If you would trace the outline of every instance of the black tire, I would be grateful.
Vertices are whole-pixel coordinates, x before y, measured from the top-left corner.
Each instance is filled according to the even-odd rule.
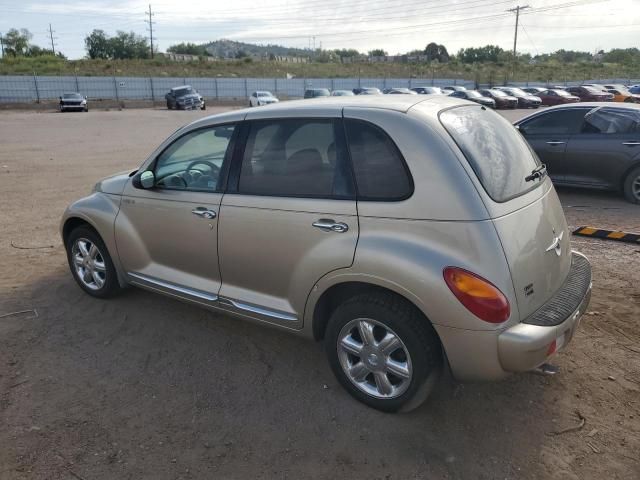
[[[98,234],[92,228],[85,226],[76,227],[69,235],[65,247],[67,252],[67,256],[69,267],[74,278],[80,287],[88,294],[97,298],[107,298],[112,296],[119,292],[121,288],[118,282],[117,274],[110,255],[104,243]],[[72,256],[73,245],[80,239],[85,239],[96,245],[104,262],[105,272],[105,277],[104,284],[99,288],[93,289],[84,284],[76,270]]]
[[[86,114],[89,110],[89,108],[87,107],[86,108],[85,106],[84,111]]]
[[[170,102],[167,102],[167,108],[168,110],[172,110],[173,108]]]
[[[201,107],[201,110],[206,110],[206,105],[203,103]]]
[[[355,398],[373,408],[386,412],[410,411],[422,404],[430,394],[442,370],[443,358],[440,342],[435,331],[427,319],[412,304],[392,293],[368,293],[355,296],[338,306],[334,311],[329,320],[325,336],[325,348],[331,368],[342,386]],[[407,351],[410,358],[412,373],[405,391],[396,397],[388,398],[377,398],[363,391],[354,384],[344,371],[338,353],[338,341],[342,330],[349,322],[361,318],[370,319],[389,329],[400,339]]]
[[[634,195],[634,183],[637,186],[640,181],[640,166],[630,171],[625,178],[623,187],[624,195],[626,200],[632,203],[640,204],[640,193]]]

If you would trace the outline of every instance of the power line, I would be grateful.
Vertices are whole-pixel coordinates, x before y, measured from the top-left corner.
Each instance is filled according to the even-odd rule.
[[[153,21],[152,18],[154,14],[152,13],[151,4],[149,4],[149,9],[147,13],[148,16],[148,20],[145,20],[145,23],[148,23],[149,27],[148,29],[150,33],[150,55],[153,60],[154,56],[153,35],[153,26],[156,22]]]

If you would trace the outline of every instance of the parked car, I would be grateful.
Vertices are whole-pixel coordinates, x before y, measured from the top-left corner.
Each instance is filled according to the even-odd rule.
[[[383,93],[378,88],[372,87],[371,87],[358,87],[353,89],[353,93],[356,95],[379,95]]]
[[[614,95],[614,102],[640,103],[640,95],[631,93],[625,86],[621,85],[604,85],[605,91]]]
[[[572,105],[553,107],[518,121],[516,125],[546,166],[550,176],[556,184],[602,189],[622,192],[628,201],[640,204],[640,105],[632,104],[603,105],[596,103],[580,103]]]
[[[445,92],[443,93],[450,94],[451,92],[458,91],[464,91],[467,89],[463,86],[447,86],[442,88],[442,90]]]
[[[354,96],[355,94],[350,90],[334,90],[331,92],[331,96]]]
[[[542,103],[540,97],[530,94],[526,92],[519,88],[513,87],[494,87],[497,89],[503,91],[509,95],[518,98],[518,108],[538,108]]]
[[[547,88],[543,87],[525,87],[521,89],[525,92],[535,96],[539,96],[540,93],[547,90]]]
[[[581,101],[580,97],[572,95],[565,90],[553,89],[549,89],[542,92],[541,91],[538,95],[542,102],[542,105],[549,106],[571,103],[576,103]]]
[[[492,89],[483,89],[479,91],[483,96],[494,100],[496,108],[509,108],[513,109],[517,108],[518,104],[518,99],[500,90]]]
[[[90,195],[71,204],[62,216],[61,233],[72,275],[82,290],[94,297],[106,298],[130,284],[324,342],[330,365],[343,387],[358,400],[386,412],[416,408],[437,385],[436,380],[444,364],[459,380],[497,380],[511,373],[535,370],[571,341],[590,300],[591,268],[587,258],[571,250],[570,235],[559,199],[540,162],[515,128],[501,116],[478,105],[448,97],[403,95],[282,103],[263,109],[233,111],[199,120],[175,132],[132,173],[115,175],[99,182]]]
[[[581,102],[604,102],[613,101],[614,97],[613,94],[598,89],[592,86],[575,86],[571,87],[567,87],[565,90],[571,94],[580,98]]]
[[[330,92],[328,89],[324,88],[312,88],[310,89],[306,89],[304,94],[304,98],[306,99],[322,97],[328,97],[330,96]]]
[[[442,95],[445,93],[439,87],[427,86],[425,87],[415,87],[410,89],[418,94]]]
[[[267,105],[279,102],[279,99],[269,91],[254,91],[249,98],[249,107],[253,107]]]
[[[496,108],[496,102],[491,98],[484,96],[479,92],[475,90],[465,90],[463,91],[458,91],[452,92],[449,96],[453,97],[467,100],[492,108]]]
[[[417,93],[407,88],[399,87],[393,87],[391,88],[387,88],[383,90],[384,95],[385,94],[407,94],[414,95]]]
[[[65,93],[59,97],[59,108],[60,112],[71,110],[88,112],[89,108],[88,107],[87,98],[79,93],[75,92],[71,92],[69,93]]]
[[[174,109],[189,110],[199,109],[204,110],[206,109],[205,100],[195,89],[188,85],[185,85],[172,88],[165,96],[167,108],[170,110]]]

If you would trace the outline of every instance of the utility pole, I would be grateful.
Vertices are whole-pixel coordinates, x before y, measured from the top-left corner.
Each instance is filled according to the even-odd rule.
[[[50,23],[49,25],[49,31],[51,42],[51,46],[53,55],[55,55],[55,46],[53,34],[54,32],[52,29],[52,27]]]
[[[0,31],[0,48],[2,56],[3,59],[4,57],[4,48],[3,37]]]
[[[514,35],[513,58],[513,76],[515,77],[517,57],[516,58],[517,52],[517,37],[518,33],[519,15],[522,10],[529,8],[532,8],[528,5],[521,6],[519,5],[515,7],[506,11],[511,12],[515,12],[516,14],[515,30]]]
[[[149,9],[147,13],[146,11],[146,15],[148,15],[148,20],[144,20],[146,21],[144,22],[149,24],[150,39],[151,59],[155,58],[154,57],[153,35],[153,24],[156,24],[155,23],[152,19],[152,18],[154,14],[152,13],[151,4],[149,4]]]

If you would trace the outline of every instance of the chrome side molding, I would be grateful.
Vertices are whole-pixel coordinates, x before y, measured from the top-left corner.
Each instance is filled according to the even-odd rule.
[[[214,302],[218,300],[218,296],[217,295],[186,287],[180,286],[151,277],[143,274],[132,272],[128,272],[129,276],[135,279],[132,283],[144,286],[155,286],[160,287],[185,295],[210,302]]]
[[[256,314],[287,322],[293,322],[298,320],[296,316],[290,314],[261,307],[241,302],[224,297],[219,297],[219,303],[227,306],[231,306],[239,310]]]

